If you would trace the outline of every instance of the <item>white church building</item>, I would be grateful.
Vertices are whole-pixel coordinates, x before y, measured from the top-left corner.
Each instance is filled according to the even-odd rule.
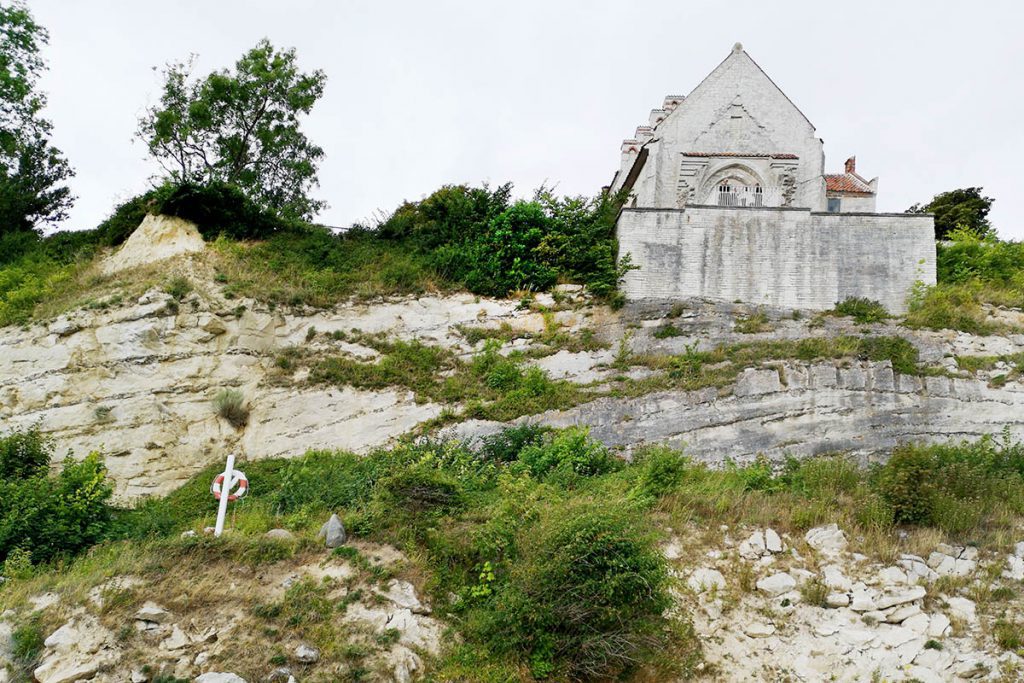
[[[635,268],[625,276],[624,292],[628,300],[668,300],[693,298],[823,310],[851,296],[878,300],[893,312],[902,312],[914,282],[935,283],[935,251],[933,218],[929,215],[875,213],[878,180],[859,176],[854,156],[847,160],[842,173],[826,174],[823,144],[813,125],[737,43],[727,58],[687,96],[667,96],[661,108],[652,110],[648,124],[638,127],[634,137],[622,142],[621,167],[612,180],[610,191],[625,190],[629,196],[616,224],[620,255],[629,254]]]

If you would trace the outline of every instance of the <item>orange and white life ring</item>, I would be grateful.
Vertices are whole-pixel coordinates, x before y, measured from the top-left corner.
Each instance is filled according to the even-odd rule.
[[[238,486],[234,493],[228,492],[228,501],[233,502],[244,496],[248,490],[248,482],[244,473],[235,469],[232,473],[231,487]],[[215,477],[211,486],[211,491],[216,501],[221,499],[224,480],[224,474],[222,473]]]

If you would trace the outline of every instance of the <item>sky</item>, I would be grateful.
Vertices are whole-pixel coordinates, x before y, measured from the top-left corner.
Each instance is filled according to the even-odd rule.
[[[846,157],[855,154],[860,175],[880,178],[878,211],[901,211],[946,189],[979,185],[996,200],[990,218],[1003,238],[1024,239],[1024,203],[1018,201],[1024,176],[1024,126],[1020,123],[1024,94],[1024,1],[770,2],[672,0],[661,2],[430,0],[353,2],[345,0],[28,0],[35,19],[49,30],[48,71],[42,80],[54,129],[53,140],[78,171],[71,188],[78,199],[63,229],[93,228],[119,203],[143,190],[159,170],[134,135],[139,116],[159,98],[163,66],[197,54],[196,74],[228,67],[264,36],[278,47],[296,47],[301,69],[324,69],[328,78],[325,95],[302,125],[308,136],[326,150],[315,195],[330,204],[317,220],[333,227],[368,221],[408,199],[419,199],[446,183],[513,182],[520,197],[546,182],[566,194],[594,194],[610,180],[619,163],[619,146],[668,94],[688,94],[739,42],[810,120],[825,143],[826,172],[839,172]]]

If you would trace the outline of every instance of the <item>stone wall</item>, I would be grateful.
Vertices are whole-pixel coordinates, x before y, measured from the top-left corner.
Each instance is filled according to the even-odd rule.
[[[935,283],[935,253],[932,217],[900,214],[827,214],[792,208],[733,208],[698,206],[682,209],[624,209],[616,223],[621,255],[629,253],[637,269],[627,274],[623,289],[629,300],[701,298],[804,309],[827,310],[847,297],[856,296],[879,300],[891,312],[904,312],[913,282]]]

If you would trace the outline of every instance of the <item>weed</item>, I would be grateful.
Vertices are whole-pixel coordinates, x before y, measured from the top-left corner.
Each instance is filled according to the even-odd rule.
[[[213,400],[214,407],[217,414],[226,420],[238,430],[247,424],[249,416],[249,409],[245,404],[244,397],[241,392],[231,389],[224,389],[217,393]]]
[[[164,288],[164,291],[177,301],[181,300],[192,291],[193,287],[191,282],[187,278],[180,276],[174,276]]]
[[[762,309],[745,316],[741,316],[737,318],[734,328],[736,331],[745,334],[751,334],[767,332],[773,329],[766,313]]]
[[[887,310],[880,302],[862,297],[849,297],[841,302],[837,302],[831,313],[838,316],[850,316],[859,324],[869,324],[883,321],[890,317]]]

